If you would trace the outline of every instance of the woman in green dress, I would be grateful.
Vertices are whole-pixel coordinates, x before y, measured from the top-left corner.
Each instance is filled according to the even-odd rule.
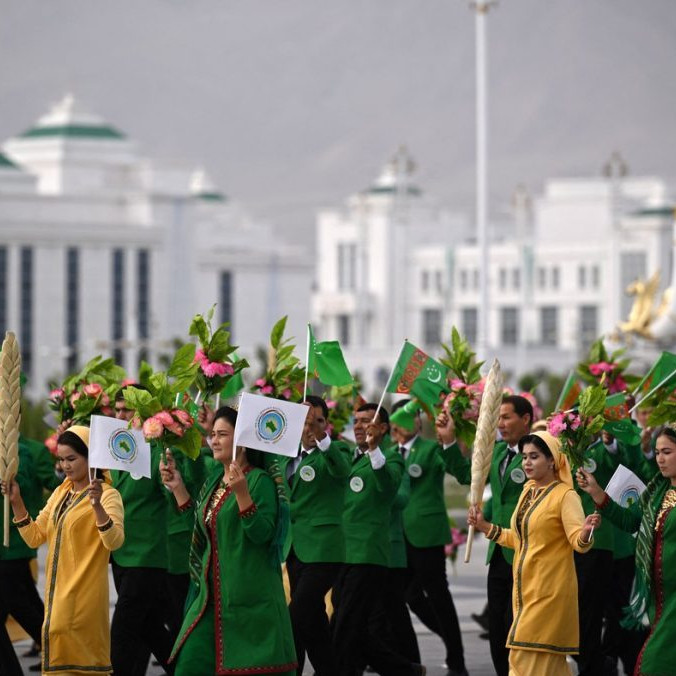
[[[670,424],[657,433],[655,454],[659,472],[650,482],[638,501],[625,508],[612,501],[590,474],[582,469],[577,472],[578,485],[591,496],[604,517],[619,527],[630,532],[638,531],[636,546],[636,574],[629,611],[626,620],[627,626],[639,626],[645,623],[646,614],[650,624],[649,634],[639,654],[634,674],[644,676],[663,676],[676,673],[676,508],[676,425]]]
[[[297,666],[289,614],[283,590],[279,549],[276,545],[280,540],[280,508],[275,481],[262,467],[258,453],[238,447],[235,460],[233,439],[237,413],[233,408],[222,407],[216,413],[210,439],[214,457],[219,463],[206,481],[194,506],[169,451],[166,462],[160,465],[163,482],[172,491],[179,511],[194,510],[196,515],[190,555],[191,584],[186,605],[186,613],[171,658],[176,664],[175,676],[198,674],[294,674]]]

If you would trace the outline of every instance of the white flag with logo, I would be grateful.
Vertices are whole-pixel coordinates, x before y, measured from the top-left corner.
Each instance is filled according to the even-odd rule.
[[[615,471],[606,487],[606,492],[610,498],[623,507],[627,507],[636,502],[647,486],[632,472],[625,466],[620,464]]]
[[[304,425],[309,409],[308,405],[300,404],[249,393],[242,393],[239,404],[238,414],[234,434],[234,445],[292,457],[297,456]]]
[[[93,415],[91,419],[90,428],[89,462],[90,468],[113,469],[130,472],[133,478],[151,477],[151,456],[150,445],[145,439],[141,430],[128,428],[128,421],[102,416]]]

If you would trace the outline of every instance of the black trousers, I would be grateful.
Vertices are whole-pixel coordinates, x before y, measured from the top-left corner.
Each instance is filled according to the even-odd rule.
[[[496,545],[489,564],[487,580],[489,638],[491,656],[497,676],[508,676],[509,668],[509,651],[505,646],[513,618],[512,599],[512,591],[513,583],[512,566],[505,560],[501,546]]]
[[[604,610],[609,593],[613,558],[612,552],[608,550],[593,549],[584,554],[574,553],[578,585],[578,599],[580,642],[580,653],[576,658],[579,676],[597,676],[603,673],[604,663],[604,656],[602,648],[602,630]]]
[[[388,568],[382,566],[369,564],[344,564],[341,569],[333,597],[335,605],[332,624],[334,645],[339,676],[358,676],[368,663],[381,676],[409,676],[415,672],[411,662],[392,650],[387,644],[376,636],[370,636],[368,624],[372,610],[381,602]]]
[[[291,594],[289,609],[293,629],[295,646],[298,663],[297,674],[302,675],[306,652],[317,676],[337,676],[336,661],[325,603],[325,595],[332,587],[341,567],[340,563],[305,563],[300,561],[292,548],[286,562]]]
[[[4,625],[8,614],[12,616],[37,645],[41,645],[42,641],[41,631],[44,618],[44,604],[38,593],[30,568],[30,559],[0,560],[0,623]]]
[[[167,673],[173,673],[173,666],[167,664],[173,644],[169,629],[165,626],[167,581],[165,569],[137,567],[124,567],[117,565],[113,560],[112,567],[114,581],[118,596],[111,624],[111,656],[114,674],[118,676],[145,676],[149,653],[153,654]]]
[[[638,655],[647,635],[647,630],[636,631],[624,629],[621,625],[624,609],[629,603],[635,572],[635,560],[634,556],[618,559],[614,559],[612,565],[611,583],[605,609],[605,626],[602,645],[604,655],[612,660],[614,666],[620,658],[625,674],[633,674]]]
[[[388,568],[380,604],[374,608],[369,619],[369,636],[378,637],[384,640],[393,651],[400,654],[412,663],[419,664],[421,660],[417,639],[406,601],[406,590],[409,579],[408,568]]]
[[[446,573],[446,559],[443,545],[424,548],[413,547],[407,540],[407,554],[408,564],[412,579],[411,594],[407,593],[407,600],[412,611],[418,615],[422,613],[421,622],[431,608],[432,616],[426,624],[432,628],[436,626],[435,632],[442,638],[446,651],[446,663],[449,669],[460,671],[465,670],[464,652],[457,612],[448,585]],[[427,604],[422,603],[419,590],[423,590]]]

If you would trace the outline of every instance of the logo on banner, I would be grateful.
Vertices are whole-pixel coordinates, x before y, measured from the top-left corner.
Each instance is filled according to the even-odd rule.
[[[640,497],[640,493],[637,487],[631,486],[625,489],[621,494],[619,502],[620,506],[626,508],[638,502]]]
[[[284,435],[287,429],[287,420],[285,415],[280,409],[274,408],[270,408],[261,412],[256,419],[255,424],[255,429],[257,437],[262,441],[269,443],[277,443]]]
[[[109,448],[113,458],[119,461],[127,463],[133,463],[137,456],[138,452],[138,446],[136,440],[129,430],[125,429],[118,429],[111,434],[109,441]]]

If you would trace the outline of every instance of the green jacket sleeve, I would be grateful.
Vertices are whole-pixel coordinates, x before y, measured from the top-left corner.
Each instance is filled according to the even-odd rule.
[[[469,485],[471,482],[471,463],[469,459],[465,458],[462,454],[458,443],[454,443],[445,448],[442,445],[442,458],[443,458],[446,472],[456,478],[459,483],[463,485]]]
[[[251,508],[240,514],[243,529],[248,538],[254,543],[259,544],[272,540],[275,532],[278,515],[278,503],[277,492],[273,480],[269,475],[261,473],[254,477],[249,484],[249,489],[253,503]]]
[[[396,492],[401,482],[401,478],[404,471],[404,464],[403,460],[399,454],[390,451],[384,452],[381,450],[386,460],[385,464],[379,469],[373,469],[374,476],[376,483],[376,487],[379,492]]]
[[[349,456],[344,446],[339,442],[332,441],[328,449],[323,452],[325,458],[328,471],[331,476],[338,479],[344,479],[348,477],[351,471]]]
[[[635,503],[626,508],[622,507],[612,500],[601,510],[602,517],[605,518],[614,525],[622,530],[631,533],[635,532],[639,529],[642,517],[642,512],[639,504]]]

